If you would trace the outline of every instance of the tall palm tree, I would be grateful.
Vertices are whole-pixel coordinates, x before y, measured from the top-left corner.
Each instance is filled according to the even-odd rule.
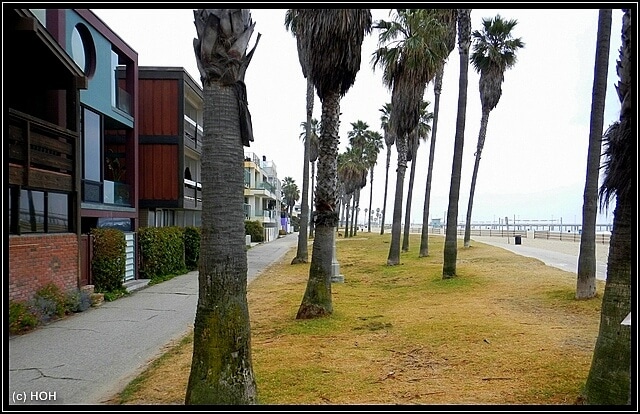
[[[380,118],[381,122],[381,127],[384,133],[384,138],[387,150],[386,163],[385,188],[384,192],[382,216],[380,226],[380,235],[384,234],[385,222],[385,218],[387,199],[388,182],[391,154],[391,149],[394,143],[395,139],[394,135],[389,130],[389,118],[391,111],[391,103],[385,103],[380,110],[382,114]]]
[[[446,223],[446,230],[443,257],[443,279],[456,277],[458,207],[461,177],[462,159],[464,144],[464,133],[466,118],[467,90],[468,86],[468,74],[471,25],[470,17],[471,9],[458,9],[457,16],[458,46],[460,61],[459,88],[455,138],[454,139],[454,149]]]
[[[311,141],[309,138],[311,134],[311,120],[313,111],[314,97],[314,91],[313,84],[307,74],[307,65],[305,53],[301,49],[300,42],[297,42],[299,60],[304,77],[307,79],[306,102],[306,122],[304,124],[306,131],[306,139],[304,140],[303,179],[302,198],[300,220],[300,227],[298,237],[297,252],[291,264],[303,263],[307,263],[308,255],[308,248],[307,244],[309,216],[309,166]],[[290,9],[285,12],[285,28],[290,31],[295,38],[298,23],[296,10]]]
[[[288,176],[283,179],[281,188],[282,190],[282,204],[286,207],[289,218],[292,216],[293,209],[296,203],[300,198],[300,192],[298,187],[293,178]]]
[[[612,9],[600,9],[599,15],[591,109],[591,116],[585,185],[583,197],[582,228],[577,270],[576,299],[588,299],[596,296],[596,248],[595,236],[597,213],[598,187],[601,150],[601,142],[603,130],[605,101],[607,86],[608,67],[610,44],[612,13]]]
[[[346,205],[351,207],[351,231],[348,222],[345,229],[345,237],[350,237],[354,235],[353,225],[357,219],[356,214],[359,202],[359,189],[366,185],[366,179],[367,167],[364,161],[361,147],[350,145],[346,151],[338,156],[338,178],[343,185],[346,196]],[[349,214],[347,214],[347,223],[349,218]],[[353,199],[353,205],[349,202]]]
[[[366,138],[366,142],[364,152],[364,160],[369,169],[370,179],[370,194],[367,221],[367,231],[371,233],[371,222],[372,202],[374,172],[375,165],[377,164],[378,156],[383,147],[383,138],[381,134],[375,131],[369,131]]]
[[[636,182],[634,178],[636,170],[635,144],[637,116],[634,95],[636,75],[635,68],[636,57],[634,53],[636,49],[631,10],[623,8],[622,33],[622,42],[617,68],[619,81],[616,87],[621,106],[619,120],[606,131],[605,138],[603,179],[600,189],[601,206],[608,206],[609,201],[614,195],[616,199],[608,258],[606,282],[602,302],[599,332],[590,369],[583,393],[586,404],[611,406],[618,405],[631,405],[632,386],[631,375],[631,326],[621,325],[622,320],[631,313],[632,277],[632,261],[635,256],[632,241],[637,229],[635,218],[637,207],[635,196]]]
[[[435,156],[435,148],[440,100],[440,96],[442,88],[442,81],[446,59],[443,60],[438,68],[434,81],[434,95],[435,97],[433,122],[430,147],[428,169],[426,183],[421,236],[421,242],[419,252],[419,257],[425,257],[429,255],[428,248],[429,243],[428,239],[430,199],[434,160]],[[455,47],[456,33],[456,25],[457,9],[447,9],[448,13],[443,13],[439,16],[447,28],[447,32],[446,43],[448,52],[447,59]]]
[[[379,47],[374,53],[373,64],[374,68],[379,64],[383,69],[383,82],[392,92],[391,112],[389,121],[391,133],[395,135],[395,142],[398,154],[396,187],[392,228],[392,236],[387,265],[396,265],[400,263],[400,244],[404,177],[407,165],[407,145],[408,134],[418,125],[419,109],[427,83],[433,79],[437,65],[445,56],[446,47],[444,43],[445,28],[436,17],[442,11],[429,9],[396,9],[392,21],[379,20],[374,27],[381,29],[379,36]]]
[[[335,231],[338,222],[337,197],[337,160],[339,140],[340,100],[353,85],[361,62],[361,48],[364,37],[371,29],[371,13],[369,9],[296,9],[298,24],[296,31],[298,41],[308,64],[307,76],[312,80],[322,105],[321,128],[315,208],[315,235],[308,281],[304,296],[296,316],[297,320],[319,317],[333,313],[331,290],[331,284]]]
[[[501,86],[504,80],[504,72],[514,66],[517,60],[516,55],[517,51],[525,45],[520,38],[512,38],[512,30],[517,24],[517,20],[505,20],[499,14],[493,18],[486,18],[482,20],[482,31],[475,30],[472,34],[473,40],[473,52],[470,59],[476,71],[480,73],[479,87],[482,112],[479,135],[477,144],[465,225],[464,246],[469,248],[473,200],[480,160],[484,145],[489,115],[499,102],[502,92]]]
[[[201,250],[199,266],[199,291],[194,328],[193,355],[184,404],[208,404],[213,405],[236,404],[255,404],[257,400],[257,388],[252,367],[250,322],[246,296],[247,276],[243,204],[244,195],[243,145],[248,146],[253,139],[251,120],[248,108],[244,76],[260,37],[259,33],[252,51],[247,53],[248,44],[255,28],[249,9],[201,9],[193,11],[197,36],[193,44],[203,87],[204,109],[202,160],[202,197]]]
[[[429,124],[433,118],[433,113],[427,110],[430,101],[423,101],[420,106],[420,113],[419,122],[410,135],[408,154],[410,154],[411,165],[406,207],[405,212],[404,231],[402,245],[402,251],[407,252],[409,249],[409,243],[410,221],[413,188],[415,177],[417,152],[421,138],[424,142],[428,139],[432,128]]]
[[[366,158],[366,147],[368,143],[368,136],[371,132],[367,123],[359,120],[351,123],[352,129],[347,135],[351,146],[359,159],[356,160],[358,168],[368,169],[368,164]],[[360,189],[363,187],[356,187],[354,195],[354,203],[355,219],[352,224],[352,228],[351,235],[355,235],[357,227],[360,196]],[[366,185],[366,171],[365,174],[365,180],[363,186]],[[362,179],[357,181],[361,183]]]

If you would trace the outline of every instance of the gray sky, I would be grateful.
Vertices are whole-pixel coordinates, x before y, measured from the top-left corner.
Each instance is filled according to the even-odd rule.
[[[473,31],[481,29],[481,19],[497,16],[518,21],[512,33],[526,44],[518,52],[516,65],[505,73],[501,99],[490,115],[474,198],[472,221],[496,222],[507,215],[510,220],[561,220],[565,223],[582,222],[582,202],[585,182],[598,15],[598,9],[569,10],[523,9],[474,9],[471,14]],[[302,190],[303,146],[300,136],[305,116],[306,83],[300,68],[295,39],[284,27],[285,9],[251,9],[252,18],[261,37],[245,78],[255,140],[247,150],[275,162],[280,180],[290,175]],[[200,84],[192,43],[196,35],[192,9],[146,9],[142,10],[92,9],[101,19],[137,52],[140,66],[182,66]],[[440,104],[430,205],[430,219],[443,217],[448,205],[458,94],[459,56],[456,46],[446,65]],[[340,152],[346,149],[351,123],[361,120],[380,133],[380,108],[391,99],[391,94],[382,83],[380,69],[372,70],[371,55],[377,47],[378,31],[374,30],[364,39],[362,63],[354,84],[341,101]],[[479,76],[470,63],[464,150],[458,219],[465,220],[481,113],[478,85]],[[620,106],[614,85],[619,81],[614,66],[619,55],[622,11],[614,8],[613,13],[604,129],[618,118]],[[430,144],[422,141],[418,151],[410,222],[421,223]],[[380,154],[374,173],[372,209],[383,208],[386,156],[386,146]],[[395,189],[397,155],[394,148],[391,159],[387,203],[388,214],[392,214]],[[372,9],[373,20],[390,20],[389,9]],[[361,194],[361,209],[367,208],[371,186],[369,182]],[[606,214],[598,214],[598,223],[612,223],[613,203]],[[434,107],[433,84],[428,84],[425,97]],[[316,96],[313,117],[321,119],[321,104]],[[408,167],[404,185],[406,196],[410,171]],[[250,48],[258,36],[254,33]]]

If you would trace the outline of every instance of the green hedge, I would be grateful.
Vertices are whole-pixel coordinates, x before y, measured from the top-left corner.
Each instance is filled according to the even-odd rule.
[[[251,242],[264,242],[264,229],[261,222],[257,221],[251,221],[245,220],[245,235],[251,235]]]
[[[119,292],[124,290],[123,282],[125,273],[125,262],[126,258],[125,254],[126,244],[124,232],[118,229],[104,228],[95,228],[90,231],[93,236],[93,240],[94,253],[92,261],[92,274],[95,288],[95,292]]]
[[[201,232],[199,227],[190,226],[184,228],[184,236],[185,258],[185,265],[189,271],[196,270],[198,269],[199,256],[200,250],[200,242]]]
[[[139,271],[142,278],[154,279],[161,278],[171,275],[186,273],[185,256],[185,247],[184,230],[180,227],[172,226],[174,227],[158,227],[160,228],[148,227],[139,229],[139,242],[141,263]]]

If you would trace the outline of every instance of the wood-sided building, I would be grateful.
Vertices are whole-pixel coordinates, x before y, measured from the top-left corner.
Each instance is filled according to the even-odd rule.
[[[201,222],[201,168],[203,104],[202,89],[182,67],[139,67],[139,111],[140,225],[152,227],[171,226],[199,226]]]

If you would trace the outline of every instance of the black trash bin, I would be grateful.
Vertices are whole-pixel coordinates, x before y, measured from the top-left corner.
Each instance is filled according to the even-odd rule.
[[[521,235],[516,235],[515,238],[515,244],[517,245],[521,245]]]

